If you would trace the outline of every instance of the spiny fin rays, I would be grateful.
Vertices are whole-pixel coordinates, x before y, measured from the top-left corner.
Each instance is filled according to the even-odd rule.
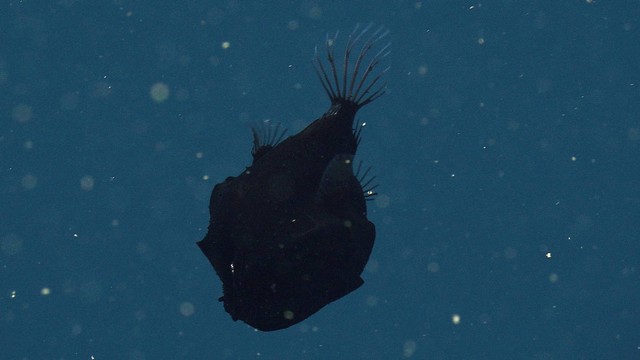
[[[375,44],[387,36],[389,31],[382,26],[371,33],[363,43],[358,55],[352,60],[352,55],[356,47],[370,30],[373,25],[369,24],[363,28],[358,24],[349,36],[345,49],[341,75],[336,63],[335,50],[335,45],[338,35],[337,31],[333,37],[327,36],[325,41],[326,59],[326,65],[324,65],[316,46],[313,62],[315,71],[319,78],[323,88],[331,100],[332,104],[343,102],[351,102],[359,108],[375,100],[385,93],[386,83],[380,83],[382,76],[388,71],[389,66],[376,73],[382,59],[390,53],[390,43],[385,44],[373,57],[370,53]]]
[[[267,121],[257,124],[251,128],[253,139],[253,143],[252,154],[254,161],[261,157],[281,142],[288,130],[278,124],[272,124]]]
[[[370,169],[371,171],[371,166],[370,166],[363,170],[362,165],[362,161],[360,161],[355,171],[355,175],[359,182],[361,186],[365,200],[371,200],[378,194],[375,191],[379,184],[373,183],[377,176],[369,175]],[[363,173],[360,172],[363,171]]]

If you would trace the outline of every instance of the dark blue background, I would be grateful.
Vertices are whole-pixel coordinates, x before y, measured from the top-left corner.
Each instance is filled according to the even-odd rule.
[[[0,349],[3,359],[313,359],[640,359],[640,248],[638,234],[640,195],[640,1],[604,1],[368,1],[338,2],[194,1],[182,2],[116,1],[86,2],[69,0],[57,2],[10,1],[0,5]],[[227,176],[238,174],[250,161],[250,124],[270,118],[297,132],[329,106],[310,64],[315,45],[336,28],[348,33],[356,22],[372,22],[389,27],[391,47],[388,95],[366,107],[358,116],[368,123],[359,155],[376,171],[380,195],[370,206],[370,216],[379,234],[362,289],[327,307],[300,325],[279,332],[261,333],[231,320],[217,301],[222,285],[195,244],[207,231],[209,190]],[[172,93],[166,102],[154,103],[149,94],[152,84],[166,83]],[[460,324],[452,324],[452,315],[460,314]],[[94,184],[83,189],[81,179]]]

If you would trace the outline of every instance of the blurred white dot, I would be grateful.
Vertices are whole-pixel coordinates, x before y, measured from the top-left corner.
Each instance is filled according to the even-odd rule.
[[[412,357],[417,349],[417,345],[415,341],[411,340],[406,340],[403,346],[403,356],[406,358]]]
[[[0,240],[0,249],[1,253],[7,256],[15,255],[19,253],[23,250],[23,239],[15,234],[10,234],[3,236]]]
[[[299,21],[297,20],[290,20],[287,24],[287,28],[290,30],[297,30],[299,27]]]
[[[293,312],[289,310],[285,310],[283,314],[284,318],[288,320],[292,320],[294,317],[294,312]]]
[[[38,180],[36,176],[30,174],[26,174],[22,179],[21,184],[22,182],[22,187],[26,190],[30,190],[36,187],[38,182]]]
[[[80,179],[80,183],[81,187],[84,191],[89,191],[93,189],[95,182],[94,178],[93,177],[89,175],[85,175]]]
[[[169,97],[170,93],[169,86],[166,84],[162,82],[157,82],[151,86],[150,93],[151,99],[157,103],[160,103],[166,101]]]
[[[13,108],[12,113],[12,118],[16,121],[20,123],[24,123],[28,122],[32,119],[33,115],[33,111],[31,106],[24,104],[18,104]]]
[[[195,311],[195,309],[194,305],[190,302],[183,302],[180,306],[180,312],[182,315],[187,317],[193,315]]]
[[[389,206],[390,202],[390,197],[386,195],[382,194],[379,194],[375,199],[375,203],[378,208],[385,208]]]
[[[74,335],[78,335],[82,333],[82,327],[80,325],[76,324],[74,326],[73,324],[71,331],[73,336]]]
[[[375,296],[369,295],[371,296],[367,296],[366,301],[366,305],[370,307],[376,306],[378,302],[378,298]]]

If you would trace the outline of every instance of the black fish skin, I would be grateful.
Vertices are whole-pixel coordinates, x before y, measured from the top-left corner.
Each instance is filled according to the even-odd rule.
[[[355,290],[363,284],[361,274],[372,250],[375,237],[375,227],[367,218],[366,203],[362,187],[352,170],[352,160],[358,145],[358,139],[354,133],[354,121],[357,110],[384,94],[384,85],[377,84],[385,70],[376,73],[378,61],[386,55],[388,45],[374,55],[368,52],[387,32],[381,28],[371,33],[369,26],[362,29],[357,28],[348,38],[342,76],[338,75],[337,60],[333,55],[335,39],[327,38],[327,59],[324,65],[316,52],[315,65],[323,86],[332,103],[328,111],[300,132],[280,142],[267,140],[263,147],[254,130],[254,162],[237,177],[230,177],[214,187],[210,201],[210,221],[208,233],[198,244],[222,281],[224,307],[234,320],[241,320],[259,330],[268,331],[286,328],[307,318],[324,306]],[[360,54],[351,60],[351,52],[357,44],[363,44]]]

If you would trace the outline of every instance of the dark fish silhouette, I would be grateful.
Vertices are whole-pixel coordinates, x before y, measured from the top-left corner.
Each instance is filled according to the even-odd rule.
[[[389,33],[383,28],[372,31],[370,25],[362,29],[356,28],[348,38],[344,55],[339,60],[335,56],[335,37],[326,39],[326,64],[322,62],[316,50],[314,65],[323,87],[332,102],[329,110],[299,133],[279,142],[285,133],[276,129],[254,129],[253,163],[237,177],[230,177],[214,187],[210,201],[210,222],[207,236],[197,244],[209,260],[223,284],[223,296],[219,299],[234,320],[241,320],[262,331],[283,329],[304,320],[326,305],[355,290],[363,284],[361,274],[371,253],[375,236],[375,226],[367,219],[366,198],[374,194],[365,175],[354,174],[352,163],[359,141],[361,127],[354,126],[356,111],[384,94],[386,84],[381,84],[381,78],[387,69],[378,70],[380,60],[388,54],[389,43],[376,51],[373,46]],[[360,54],[351,57],[357,47]]]

